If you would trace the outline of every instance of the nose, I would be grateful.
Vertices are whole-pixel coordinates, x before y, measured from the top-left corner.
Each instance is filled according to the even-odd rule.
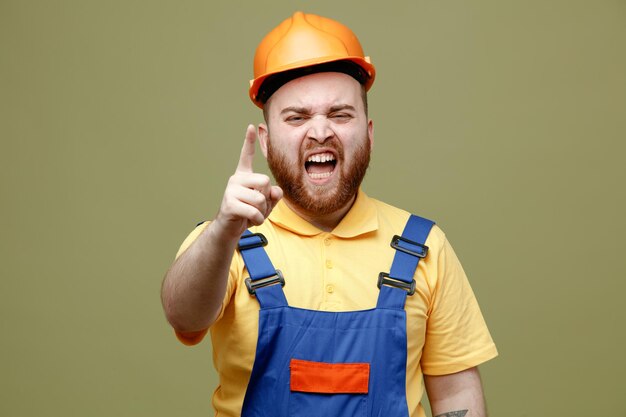
[[[319,143],[323,143],[334,136],[334,133],[331,127],[329,120],[325,117],[321,115],[317,115],[309,121],[309,129],[307,133],[307,138],[317,141]]]

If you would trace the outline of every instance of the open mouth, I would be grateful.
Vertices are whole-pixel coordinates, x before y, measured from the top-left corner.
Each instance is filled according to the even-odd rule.
[[[307,161],[305,163],[305,168],[310,178],[315,179],[323,179],[327,178],[331,176],[335,168],[337,162],[333,154],[329,152],[325,152],[323,153],[315,154],[308,157]]]

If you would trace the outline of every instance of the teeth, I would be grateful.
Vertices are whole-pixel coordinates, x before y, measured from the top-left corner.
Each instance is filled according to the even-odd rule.
[[[325,173],[309,173],[309,176],[314,179],[321,179],[331,177],[329,176],[333,173],[331,172],[327,172]]]
[[[311,155],[307,160],[307,162],[311,162],[322,163],[326,162],[333,161],[335,160],[334,156],[330,153],[321,153],[323,154],[319,154]]]

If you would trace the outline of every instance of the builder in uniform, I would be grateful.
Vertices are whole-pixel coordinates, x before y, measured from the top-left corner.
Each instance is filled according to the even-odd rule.
[[[265,123],[248,126],[238,164],[225,189],[221,206],[213,221],[200,224],[183,243],[163,282],[162,299],[167,318],[184,344],[198,344],[209,330],[212,337],[214,361],[220,380],[212,400],[217,416],[425,416],[420,400],[426,388],[434,416],[486,416],[478,365],[498,355],[463,269],[443,232],[433,223],[367,196],[359,187],[368,165],[374,137],[372,121],[368,119],[366,93],[375,79],[375,70],[354,34],[342,24],[323,17],[297,12],[270,32],[257,47],[249,97],[264,113]],[[252,169],[256,138],[278,185]]]

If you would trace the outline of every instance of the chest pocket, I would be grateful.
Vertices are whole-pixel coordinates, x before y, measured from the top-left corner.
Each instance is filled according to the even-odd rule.
[[[367,396],[369,388],[369,381],[370,365],[366,363],[331,363],[307,361],[293,358],[290,362],[290,380],[289,415],[294,416],[314,417],[323,416],[365,416],[367,412]]]

